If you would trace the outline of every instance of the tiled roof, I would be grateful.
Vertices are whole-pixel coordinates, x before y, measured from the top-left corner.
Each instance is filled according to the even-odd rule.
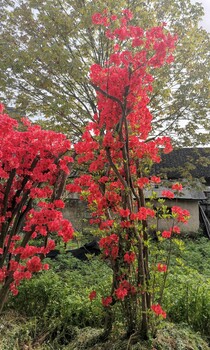
[[[190,175],[194,178],[199,178],[203,177],[206,178],[210,178],[210,148],[183,148],[179,149],[174,149],[171,153],[162,155],[162,160],[159,164],[154,164],[152,172],[157,175],[167,174],[167,178],[172,179],[184,178]]]
[[[198,189],[194,189],[188,186],[189,187],[184,187],[182,191],[179,193],[173,193],[175,194],[174,198],[176,199],[193,200],[202,200],[206,198],[206,197],[203,191]],[[163,194],[162,196],[162,191],[164,190],[168,190],[169,188],[170,187],[157,186],[157,188],[153,188],[152,190],[145,190],[144,192],[145,198],[150,198],[152,194],[152,191],[156,192],[157,198],[164,198]]]

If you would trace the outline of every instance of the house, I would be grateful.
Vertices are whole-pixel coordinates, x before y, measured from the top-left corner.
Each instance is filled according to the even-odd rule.
[[[163,154],[161,163],[155,163],[152,169],[152,174],[159,176],[163,179],[163,183],[159,186],[155,186],[154,190],[156,191],[158,197],[161,198],[163,190],[170,187],[172,183],[179,182],[183,184],[183,189],[180,194],[176,194],[173,200],[166,199],[165,206],[166,204],[169,208],[176,204],[184,209],[189,210],[191,217],[187,225],[182,225],[181,229],[184,231],[193,232],[197,232],[201,226],[210,237],[210,163],[210,148],[182,148],[173,150],[170,154]],[[78,194],[72,194],[68,199],[66,207],[63,214],[70,219],[75,229],[82,233],[88,232],[90,228],[89,221],[90,213],[85,202],[80,200]],[[150,194],[147,190],[144,197],[148,198]],[[162,222],[162,228],[165,228]]]
[[[153,169],[154,174],[158,175],[163,179],[167,180],[169,185],[172,183],[179,181],[183,184],[183,191],[179,195],[175,195],[175,199],[173,201],[167,200],[166,205],[170,206],[174,205],[174,201],[176,201],[178,205],[184,209],[189,210],[191,217],[187,225],[183,226],[181,230],[185,231],[196,232],[200,228],[202,228],[210,239],[210,162],[210,148],[182,148],[180,149],[175,149],[170,153],[162,156],[162,159],[160,163],[154,164]],[[160,195],[161,189],[158,189]]]
[[[169,213],[173,206],[178,206],[189,211],[190,213],[190,217],[187,223],[188,224],[180,223],[179,224],[182,232],[197,232],[200,227],[200,202],[206,199],[204,192],[202,190],[191,188],[189,184],[185,183],[182,191],[178,193],[174,193],[174,199],[168,199],[163,196],[162,193],[164,190],[168,190],[174,182],[169,180],[167,182],[168,186],[164,187],[163,185],[153,187],[153,191],[157,193],[157,198],[161,198],[165,199],[164,205],[168,207]],[[172,220],[159,220],[158,227],[159,230],[164,230],[169,228],[173,225]],[[147,200],[151,195],[151,191],[145,190],[145,199]],[[179,181],[184,183],[181,180]]]
[[[174,149],[171,153],[162,155],[162,159],[160,163],[154,164],[153,168],[153,172],[157,175],[161,175],[162,178],[166,178],[171,180],[184,179],[188,179],[192,182],[193,180],[197,181],[198,180],[205,184],[205,188],[210,190],[210,148],[182,148],[178,149]]]

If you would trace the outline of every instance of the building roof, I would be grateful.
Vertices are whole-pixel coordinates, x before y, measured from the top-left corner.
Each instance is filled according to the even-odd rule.
[[[162,175],[167,174],[167,178],[170,179],[186,178],[190,176],[194,178],[201,178],[210,179],[210,148],[181,148],[179,149],[174,149],[171,153],[162,155],[162,159],[160,163],[154,164],[152,172],[158,175]]]
[[[203,191],[198,189],[193,189],[192,187],[186,186],[188,187],[183,187],[183,190],[179,193],[174,193],[175,197],[174,197],[175,199],[190,200],[201,200],[206,199],[206,197]],[[156,192],[157,196],[157,198],[164,198],[163,194],[162,196],[162,191],[164,190],[168,190],[169,188],[170,187],[158,186],[153,186],[155,187],[151,190],[145,190],[144,193],[146,199],[150,198],[152,194],[152,191]]]

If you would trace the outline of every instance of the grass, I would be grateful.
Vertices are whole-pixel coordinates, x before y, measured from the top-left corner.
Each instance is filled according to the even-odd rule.
[[[186,325],[177,325],[169,322],[165,322],[162,328],[158,331],[155,339],[151,339],[146,342],[137,342],[132,345],[132,339],[128,340],[123,340],[123,333],[120,332],[120,328],[114,330],[108,342],[95,344],[95,341],[102,331],[102,329],[95,329],[91,327],[87,327],[80,329],[77,327],[72,328],[72,339],[66,344],[55,345],[53,342],[48,340],[46,333],[40,334],[36,334],[36,325],[35,321],[22,317],[18,314],[10,311],[5,313],[2,320],[0,336],[0,349],[3,350],[81,350],[161,350],[209,350],[210,348],[208,345],[198,332],[194,332]]]
[[[165,305],[168,315],[168,321],[162,323],[155,339],[151,339],[147,342],[140,342],[132,343],[132,338],[123,341],[123,328],[118,317],[109,341],[102,343],[96,341],[101,333],[104,315],[101,305],[101,296],[110,288],[111,270],[99,259],[94,259],[87,263],[82,263],[75,259],[60,255],[58,262],[52,262],[51,270],[38,274],[31,281],[26,281],[20,288],[19,296],[11,298],[1,318],[0,333],[0,350],[83,350],[87,349],[98,350],[204,350],[210,350],[210,340],[209,336],[210,322],[210,241],[202,237],[192,238],[185,238],[185,249],[180,253],[179,248],[175,253],[175,257],[172,262],[173,270],[167,286],[165,297]],[[91,290],[97,290],[97,299],[92,303],[87,299]],[[176,269],[174,263],[178,263]]]

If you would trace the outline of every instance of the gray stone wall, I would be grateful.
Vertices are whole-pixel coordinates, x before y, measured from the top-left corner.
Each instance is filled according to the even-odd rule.
[[[66,203],[65,209],[63,210],[63,214],[65,218],[66,218],[71,222],[73,226],[75,231],[77,231],[82,234],[89,232],[91,228],[91,225],[89,224],[90,214],[88,210],[87,204],[86,202],[76,198],[70,198],[72,199],[68,199],[65,203]]]
[[[178,225],[181,229],[182,232],[197,232],[200,226],[199,216],[199,212],[198,201],[196,200],[189,200],[182,199],[178,200],[166,200],[164,204],[168,206],[169,207],[175,206],[179,206],[183,209],[189,210],[190,214],[190,218],[187,224],[182,223]],[[161,221],[160,219],[159,226],[160,230],[164,230],[170,228],[173,223],[174,222],[170,221],[166,224],[165,220]]]

